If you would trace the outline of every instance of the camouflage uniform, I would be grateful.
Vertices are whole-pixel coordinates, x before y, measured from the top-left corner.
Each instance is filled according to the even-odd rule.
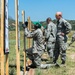
[[[43,53],[44,49],[43,40],[43,34],[41,30],[40,28],[39,30],[39,28],[32,32],[30,32],[26,27],[25,29],[25,36],[31,38],[33,38],[33,44],[32,48],[31,48],[27,50],[26,49],[27,56],[28,56],[31,61],[32,59],[32,63],[36,65],[36,66],[40,66],[41,62],[41,57]]]
[[[75,31],[74,34],[73,33],[71,41],[69,45],[70,46],[73,42],[74,44],[75,38]]]
[[[45,36],[47,43],[47,49],[48,55],[49,55],[52,60],[54,56],[54,51],[56,38],[56,30],[57,32],[56,25],[52,22],[51,21],[48,25],[46,30],[45,31]]]
[[[72,40],[74,43],[75,39],[75,31],[74,34],[72,36]]]
[[[54,51],[55,55],[55,59],[54,62],[56,63],[57,60],[59,56],[60,53],[61,55],[61,59],[63,63],[64,61],[64,64],[66,60],[66,56],[67,42],[67,36],[66,35],[70,32],[71,28],[71,24],[67,22],[67,21],[62,18],[61,19],[57,21],[57,35],[56,39],[55,52]],[[64,33],[64,35],[61,35],[61,33]]]

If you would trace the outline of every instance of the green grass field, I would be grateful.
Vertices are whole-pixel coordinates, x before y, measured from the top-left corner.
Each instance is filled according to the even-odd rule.
[[[61,68],[52,67],[48,69],[40,69],[42,70],[38,69],[34,70],[36,71],[35,75],[75,75],[75,43],[73,43],[69,48],[68,46],[67,54],[67,58],[66,67],[59,67]],[[15,50],[16,40],[15,42],[16,36],[14,35],[16,35],[15,31],[10,31],[9,34],[9,41],[10,47],[9,60],[9,75],[16,75],[16,48]],[[23,66],[23,33],[21,30],[20,35],[21,33],[20,37],[21,35],[20,42],[20,64],[22,68]],[[71,39],[71,35],[74,33],[72,31],[68,36],[70,37],[68,41],[68,43],[69,43]],[[60,64],[60,57],[58,61]]]
[[[67,53],[67,57],[66,66],[65,67],[55,68],[57,67],[52,67],[48,69],[43,69],[45,70],[41,69],[43,70],[38,70],[37,68],[36,73],[35,75],[75,75],[75,41],[69,48],[68,46]],[[67,36],[69,37],[68,42],[69,43],[70,43],[72,34],[74,33],[72,32]],[[58,61],[59,65],[61,63],[60,58],[60,56]]]

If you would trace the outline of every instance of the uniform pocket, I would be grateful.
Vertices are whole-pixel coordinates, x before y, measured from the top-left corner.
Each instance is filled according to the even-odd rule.
[[[62,46],[62,50],[64,51],[67,50],[67,43],[64,43]]]

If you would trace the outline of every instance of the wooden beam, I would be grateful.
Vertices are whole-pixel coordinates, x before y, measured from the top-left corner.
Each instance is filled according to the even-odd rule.
[[[0,49],[0,75],[1,75],[1,47]],[[1,38],[1,37],[0,36],[0,38]]]
[[[4,75],[4,0],[1,0],[1,75]]]
[[[29,16],[28,19],[28,28],[31,32],[31,21]],[[31,46],[32,42],[32,39],[28,38],[28,47],[29,49],[32,45]]]
[[[24,43],[24,75],[26,71],[26,52],[25,54],[26,46],[26,40],[25,33],[23,33],[24,35],[24,41],[23,39]],[[25,22],[25,11],[22,11],[22,21],[24,25]]]
[[[18,22],[19,24],[18,19],[18,0],[15,0],[15,16],[16,20],[15,18],[16,22],[15,20],[16,26],[16,58],[17,62],[16,60],[17,71],[17,75],[20,75],[20,53],[19,49],[18,45],[19,47],[18,41],[19,43],[18,37],[19,39],[18,34]]]
[[[4,75],[4,0],[1,0],[1,75]]]
[[[8,57],[9,55],[7,53],[6,58],[6,75],[9,75],[9,58]]]

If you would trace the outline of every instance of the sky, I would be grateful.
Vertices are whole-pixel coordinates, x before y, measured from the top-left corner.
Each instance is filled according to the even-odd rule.
[[[45,21],[47,17],[52,17],[50,18],[55,19],[55,14],[57,11],[61,11],[63,14],[63,18],[70,20],[75,20],[75,0],[19,0],[19,18],[20,22],[22,19],[22,15],[21,14],[22,10],[25,10],[25,18],[27,21],[27,17],[31,16],[30,17],[32,21]],[[15,18],[15,0],[7,0],[9,1],[8,5],[9,9],[9,16],[11,16],[14,20]]]

